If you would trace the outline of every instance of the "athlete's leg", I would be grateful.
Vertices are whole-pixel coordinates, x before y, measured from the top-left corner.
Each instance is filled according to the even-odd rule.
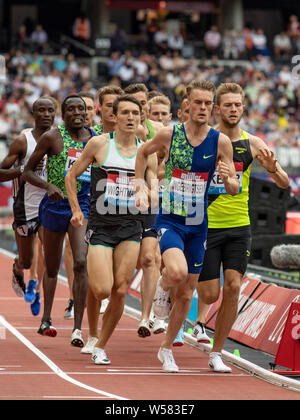
[[[242,278],[242,274],[235,270],[226,269],[224,274],[224,278],[223,293],[222,302],[217,315],[215,326],[214,342],[212,352],[221,352],[224,345],[225,341],[229,334],[233,324],[236,318],[238,307],[238,302]]]
[[[111,291],[113,284],[113,248],[102,246],[90,246],[88,248],[87,264],[88,278],[88,283],[89,285],[87,299],[87,311],[89,327],[89,335],[92,337],[98,337],[98,331],[99,311],[102,300],[110,296]]]
[[[87,245],[84,240],[87,224],[87,219],[84,219],[83,226],[75,228],[70,224],[68,231],[69,238],[73,256],[74,266],[74,280],[73,285],[74,307],[74,330],[77,329],[81,330],[81,326],[85,307],[86,303],[86,299],[88,287],[87,270],[86,260],[87,258]]]
[[[35,235],[34,243],[34,247],[32,263],[30,269],[30,274],[29,272],[30,279],[35,280],[39,279],[38,278],[38,261],[39,245],[39,241],[37,235]]]
[[[74,271],[73,256],[71,247],[68,234],[67,234],[65,238],[64,257],[63,255],[66,273],[68,281],[69,289],[69,299],[73,300],[73,291]]]
[[[27,236],[22,236],[15,230],[15,235],[18,251],[18,255],[14,261],[14,270],[17,275],[23,275],[23,269],[30,269],[33,261],[34,253],[34,247],[36,236],[36,234],[32,234]]]
[[[123,313],[126,295],[129,283],[133,276],[136,267],[140,249],[140,244],[133,241],[123,241],[115,248],[113,258],[113,274],[114,280],[109,304],[103,316],[102,322],[102,326],[98,342],[95,347],[104,348],[106,345],[121,317]]]
[[[62,254],[63,243],[64,239],[65,233],[58,232],[54,232],[44,228],[43,231],[43,244],[45,263],[46,270],[44,276],[43,282],[44,302],[44,311],[42,321],[46,321],[50,318],[51,314],[57,282],[57,276],[59,271]]]
[[[156,288],[158,278],[160,277],[160,258],[157,257],[157,252],[159,251],[158,242],[156,238],[151,237],[147,237],[142,240],[139,258],[141,267],[143,271],[143,275],[141,285],[142,309],[142,314],[140,318],[148,321],[149,319],[151,309]]]
[[[176,293],[174,303],[172,307],[169,317],[169,322],[166,334],[164,339],[161,345],[164,348],[171,349],[174,341],[183,323],[186,319],[189,313],[193,294],[195,288],[198,280],[198,274],[189,274],[185,283],[180,285],[176,287]]]

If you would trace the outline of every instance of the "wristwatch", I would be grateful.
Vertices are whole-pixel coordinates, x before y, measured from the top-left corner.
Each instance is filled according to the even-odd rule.
[[[25,166],[23,165],[21,165],[20,168],[20,173],[22,174],[24,170]]]

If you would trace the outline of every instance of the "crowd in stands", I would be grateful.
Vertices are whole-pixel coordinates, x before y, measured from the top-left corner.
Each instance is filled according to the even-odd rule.
[[[215,25],[205,34],[204,40],[207,53],[205,58],[185,57],[181,53],[185,43],[184,37],[175,31],[171,34],[166,33],[166,28],[163,24],[160,29],[152,34],[157,51],[154,53],[145,49],[137,55],[129,49],[113,49],[106,65],[107,74],[103,84],[112,83],[123,87],[133,82],[144,82],[150,90],[159,90],[171,99],[173,116],[175,120],[180,99],[185,87],[192,79],[203,78],[211,80],[217,85],[222,82],[231,81],[241,84],[245,90],[247,107],[243,121],[244,128],[252,133],[256,133],[264,139],[269,146],[300,146],[300,76],[293,72],[291,61],[292,54],[300,53],[300,24],[297,18],[292,16],[286,32],[281,32],[274,39],[272,52],[262,29],[249,32],[247,28],[241,32],[225,31],[222,37]],[[44,29],[38,24],[36,34],[37,48],[33,52],[27,48],[26,39],[20,42],[5,55],[7,73],[5,78],[0,79],[0,140],[10,143],[24,128],[32,126],[31,107],[36,98],[42,95],[51,95],[61,102],[66,95],[80,91],[90,91],[96,95],[97,91],[89,66],[76,60],[73,54],[63,54],[53,57],[41,54],[40,48],[44,48],[47,41],[44,36],[37,37]],[[242,59],[249,60],[237,60],[234,65],[225,59]],[[287,61],[279,59],[287,56]]]

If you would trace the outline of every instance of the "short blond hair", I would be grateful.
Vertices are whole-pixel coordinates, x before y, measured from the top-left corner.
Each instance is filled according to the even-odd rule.
[[[101,106],[103,103],[103,99],[105,95],[116,95],[120,96],[124,94],[124,91],[119,86],[113,85],[107,85],[100,89],[99,89],[98,93],[99,103]]]
[[[221,101],[221,97],[226,94],[231,93],[236,94],[240,94],[242,98],[243,103],[245,98],[245,93],[241,86],[239,84],[233,83],[222,83],[218,88],[216,92],[216,101],[217,105],[220,105]]]
[[[191,94],[194,90],[210,91],[213,95],[214,96],[216,92],[216,88],[214,84],[211,81],[203,79],[198,79],[200,80],[195,80],[190,83],[186,88],[186,93],[189,98]]]
[[[168,97],[164,95],[159,95],[154,97],[148,102],[151,109],[151,105],[155,105],[160,104],[168,106],[169,110],[171,109],[171,103]]]

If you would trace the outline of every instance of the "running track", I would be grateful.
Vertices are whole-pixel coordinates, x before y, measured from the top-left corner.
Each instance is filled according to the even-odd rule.
[[[95,366],[89,355],[81,355],[79,349],[70,346],[69,342],[73,321],[65,321],[63,316],[68,298],[68,289],[62,284],[58,284],[52,318],[58,333],[56,338],[43,337],[37,334],[41,316],[33,317],[28,304],[15,295],[11,287],[11,259],[0,254],[1,279],[0,306],[0,400],[68,400],[72,399],[87,400],[102,400],[111,401],[124,400],[246,400],[300,400],[300,393],[282,388],[257,378],[233,366],[232,374],[217,374],[210,371],[207,366],[208,358],[207,354],[187,344],[183,347],[174,349],[175,359],[180,368],[180,374],[169,374],[161,372],[161,364],[156,357],[161,339],[160,335],[144,339],[139,338],[136,333],[137,321],[124,314],[106,349],[112,363],[108,366]],[[83,325],[83,333],[86,338],[88,331],[87,319],[85,314]]]

